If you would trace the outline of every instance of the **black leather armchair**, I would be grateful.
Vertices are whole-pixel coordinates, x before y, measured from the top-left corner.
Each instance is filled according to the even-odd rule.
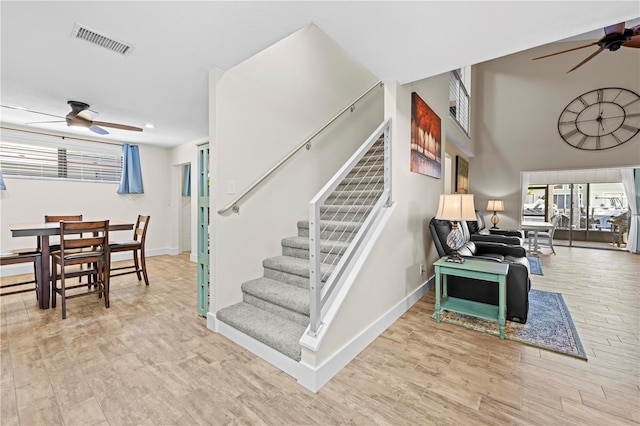
[[[468,241],[458,252],[463,257],[470,257],[487,261],[509,263],[509,268],[507,279],[507,300],[506,315],[508,320],[526,324],[529,308],[528,295],[531,285],[529,273],[529,263],[526,257],[525,247],[495,242],[480,242]],[[489,304],[498,305],[498,286],[490,282],[468,278],[451,276],[448,280],[448,294],[451,296]],[[446,256],[453,251],[446,243],[446,238],[451,229],[451,222],[433,218],[430,222],[429,228],[436,248],[440,257]]]
[[[470,240],[476,242],[480,241],[485,242],[493,242],[504,243],[510,245],[515,245],[524,246],[524,232],[519,230],[512,230],[490,229],[486,227],[484,218],[480,212],[476,209],[476,220],[463,222],[469,232]]]

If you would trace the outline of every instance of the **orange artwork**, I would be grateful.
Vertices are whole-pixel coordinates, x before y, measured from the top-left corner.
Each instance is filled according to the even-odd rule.
[[[441,120],[418,95],[413,91],[412,96],[411,135],[411,171],[440,179],[441,177]]]

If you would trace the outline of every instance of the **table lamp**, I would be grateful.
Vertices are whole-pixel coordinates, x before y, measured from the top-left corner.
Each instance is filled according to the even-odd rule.
[[[464,259],[460,257],[457,251],[465,244],[465,237],[461,229],[458,225],[458,221],[476,220],[473,194],[444,194],[440,196],[438,210],[435,218],[441,220],[448,220],[452,222],[452,228],[446,239],[446,243],[453,251],[448,255],[447,262],[463,263]]]
[[[499,218],[496,212],[504,212],[504,200],[488,200],[487,211],[493,211],[493,214],[490,220],[493,225],[491,229],[498,229],[497,225],[499,221]]]

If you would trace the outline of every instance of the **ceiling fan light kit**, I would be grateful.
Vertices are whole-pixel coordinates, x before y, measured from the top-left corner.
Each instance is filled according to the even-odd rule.
[[[630,28],[625,28],[625,22],[612,25],[604,28],[605,35],[598,41],[581,46],[533,58],[533,60],[541,59],[597,45],[599,49],[569,70],[567,74],[575,70],[583,65],[605,50],[616,51],[623,47],[640,48],[640,24]]]

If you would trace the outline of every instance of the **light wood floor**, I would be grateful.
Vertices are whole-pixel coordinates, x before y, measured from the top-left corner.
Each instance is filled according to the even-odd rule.
[[[196,315],[196,268],[185,255],[152,257],[148,261],[151,285],[147,288],[130,275],[113,279],[110,310],[91,296],[68,301],[68,318],[62,321],[59,309],[39,311],[33,294],[1,297],[1,370],[0,419],[1,425],[187,425],[254,424],[286,425],[381,424],[405,425],[450,424],[623,425],[640,423],[640,256],[626,253],[558,247],[558,256],[541,256],[545,276],[533,276],[533,288],[563,293],[589,358],[587,362],[432,320],[433,289],[315,395],[298,385],[295,380],[225,338],[206,329],[205,320]]]

